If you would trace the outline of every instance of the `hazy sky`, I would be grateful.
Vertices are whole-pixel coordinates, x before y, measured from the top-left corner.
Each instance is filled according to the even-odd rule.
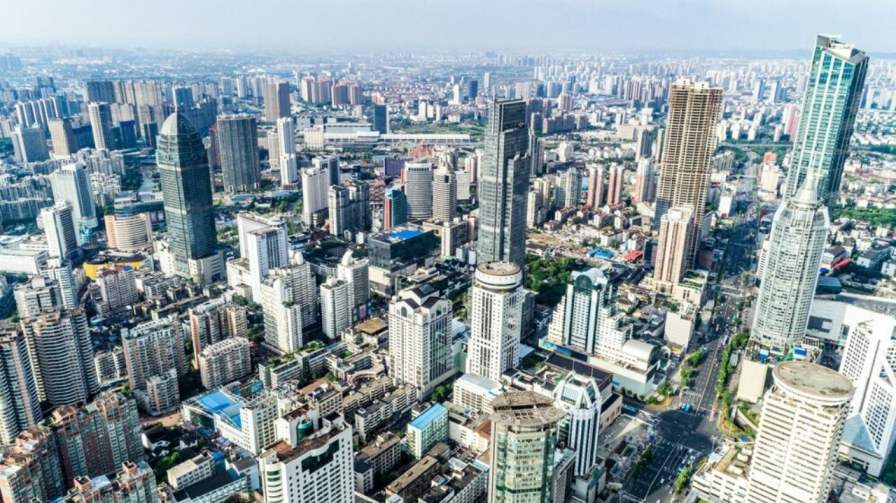
[[[560,49],[787,50],[809,48],[816,33],[834,33],[870,52],[896,52],[896,1],[887,0],[431,0],[0,0],[0,44],[25,45],[56,43],[116,47],[256,49],[272,48],[297,50],[343,49],[508,49],[538,52]]]

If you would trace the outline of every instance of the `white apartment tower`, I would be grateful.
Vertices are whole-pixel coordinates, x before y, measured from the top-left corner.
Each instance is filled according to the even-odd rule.
[[[475,275],[472,290],[471,336],[469,342],[467,365],[467,372],[499,382],[504,372],[517,366],[519,362],[519,346],[522,329],[521,325],[524,296],[522,285],[522,272],[516,264],[505,262],[491,262],[478,265]]]
[[[322,323],[322,330],[325,336],[331,339],[337,339],[344,330],[351,325],[351,297],[349,284],[341,279],[330,277],[320,287],[320,292]]]
[[[400,291],[391,301],[389,307],[389,374],[394,378],[417,387],[421,396],[425,396],[436,386],[453,374],[452,359],[451,334],[452,306],[450,301],[438,296],[434,291],[420,287]]]

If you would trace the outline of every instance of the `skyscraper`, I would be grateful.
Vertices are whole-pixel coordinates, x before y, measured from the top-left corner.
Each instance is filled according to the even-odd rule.
[[[805,179],[803,188],[794,196],[786,198],[775,214],[769,239],[769,246],[755,310],[751,336],[763,346],[775,353],[785,353],[803,340],[818,279],[820,262],[830,225],[827,210],[818,199],[816,191],[817,179],[813,173]]]
[[[93,365],[93,352],[87,318],[80,309],[46,312],[31,318],[21,320],[21,325],[28,347],[40,399],[56,406],[86,402],[99,391],[99,385]]]
[[[71,205],[74,222],[77,227],[77,234],[79,241],[86,231],[96,228],[98,223],[94,198],[87,170],[82,162],[65,165],[49,175],[49,177],[54,199],[57,203],[66,202]]]
[[[129,330],[122,330],[122,342],[130,387],[140,406],[151,415],[158,415],[178,406],[180,402],[178,378],[187,372],[183,336],[180,324],[176,319],[165,318],[140,324]]]
[[[13,326],[3,328],[0,332],[0,388],[0,442],[5,445],[11,444],[20,432],[37,424],[42,418],[37,385],[28,351],[27,343],[20,330]]]
[[[390,375],[394,378],[417,387],[421,395],[427,395],[435,387],[453,374],[451,341],[452,306],[450,301],[441,297],[434,291],[423,291],[417,287],[400,291],[391,301],[389,307],[389,363]]]
[[[320,168],[306,168],[301,172],[302,192],[303,203],[302,208],[303,221],[306,226],[319,225],[323,223],[323,216],[326,212],[328,208],[328,195],[329,179],[327,171]]]
[[[522,271],[516,264],[509,262],[480,263],[475,273],[471,296],[471,334],[468,346],[467,372],[499,382],[504,372],[517,366],[519,362],[519,347],[522,331],[522,312],[524,296],[522,285]]]
[[[181,113],[174,113],[167,118],[160,131],[156,153],[159,169],[166,223],[175,272],[179,275],[201,283],[204,276],[196,263],[211,259],[216,255],[216,234],[214,222],[209,170],[205,149],[199,135],[186,118]]]
[[[747,502],[768,503],[791,501],[805,503],[822,503],[828,501],[833,467],[837,461],[838,446],[854,389],[848,379],[834,371],[806,361],[791,361],[778,364],[773,371],[774,385],[765,396],[748,476],[749,492]]]
[[[291,117],[283,117],[277,120],[277,137],[279,145],[280,159],[280,171],[281,185],[288,186],[296,184],[298,180],[298,161],[296,156],[295,137],[294,125]]]
[[[622,190],[624,175],[624,169],[623,165],[617,164],[609,168],[609,178],[607,188],[607,199],[606,203],[610,206],[617,206],[622,204]]]
[[[491,102],[485,138],[485,148],[479,175],[480,220],[477,253],[479,263],[502,261],[512,262],[521,268],[525,266],[526,200],[531,166],[528,151],[528,132],[526,126],[526,100],[506,100]]]
[[[92,102],[88,104],[88,115],[93,135],[94,144],[97,149],[107,149],[111,150],[116,148],[115,140],[113,132],[113,124],[111,110],[109,104],[104,102]]]
[[[680,80],[671,86],[662,157],[662,169],[656,203],[655,224],[659,224],[663,215],[672,207],[689,207],[692,211],[695,230],[685,253],[685,269],[690,268],[696,253],[696,242],[705,212],[706,195],[711,171],[711,160],[715,147],[715,128],[720,116],[723,89],[710,87],[707,83],[695,83],[688,80]]]
[[[558,440],[576,453],[574,472],[576,476],[589,478],[598,460],[597,454],[599,445],[600,422],[602,401],[597,381],[592,377],[570,372],[556,384],[553,394],[555,407],[565,413],[565,417],[561,420]]]
[[[270,218],[252,213],[245,212],[237,215],[237,223],[240,246],[240,255],[248,260],[252,297],[255,302],[260,302],[261,296],[261,284],[271,269],[287,266],[288,262],[288,241],[286,221],[279,217]]]
[[[861,100],[868,64],[868,55],[851,45],[825,35],[818,35],[817,40],[803,97],[798,130],[795,137],[785,191],[785,195],[793,195],[797,193],[809,173],[814,173],[819,182],[818,191],[819,199],[828,206],[835,202],[838,194],[844,165],[857,111]]]
[[[372,106],[373,114],[373,129],[382,134],[386,134],[390,132],[388,106],[385,104],[375,104]]]
[[[57,118],[48,120],[49,132],[50,132],[54,155],[58,157],[66,157],[74,153],[79,149],[75,139],[72,127],[71,120],[67,118]]]
[[[369,300],[369,261],[365,258],[354,258],[351,250],[347,250],[337,266],[337,277],[347,283],[349,287],[350,304],[352,308],[352,321],[363,319],[366,315],[366,307]]]
[[[225,192],[239,192],[255,190],[259,187],[260,169],[258,153],[258,138],[255,118],[245,114],[219,116],[217,120],[217,143]]]
[[[10,134],[16,160],[23,163],[36,162],[45,160],[49,158],[49,154],[44,133],[40,127],[24,127],[20,125]]]
[[[314,275],[301,253],[295,252],[288,266],[272,270],[262,285],[262,296],[261,303],[264,317],[265,345],[282,354],[294,352],[303,346],[303,329],[318,322],[320,312],[319,292]]]
[[[351,301],[349,284],[338,278],[330,277],[320,285],[320,293],[322,328],[322,333],[330,339],[337,339],[345,329],[351,325]]]
[[[273,122],[282,117],[289,117],[291,109],[289,87],[288,82],[272,78],[265,82],[263,88],[264,110],[265,120]]]
[[[457,202],[457,182],[453,171],[445,165],[441,165],[434,173],[432,183],[432,216],[433,220],[443,222],[449,222],[453,220],[456,214]]]
[[[560,188],[563,196],[560,202],[563,208],[574,208],[578,205],[581,194],[581,178],[578,169],[574,167],[569,167],[560,177]]]
[[[635,183],[632,196],[635,203],[649,202],[653,202],[655,198],[655,171],[653,159],[645,158],[638,161],[638,165],[636,173]]]
[[[405,164],[404,171],[405,193],[407,198],[408,218],[412,220],[422,220],[431,218],[433,213],[433,171],[432,164],[427,160]]]
[[[40,213],[40,217],[47,240],[49,254],[51,257],[68,258],[77,252],[78,247],[77,238],[77,233],[75,228],[72,207],[69,203],[62,201],[51,207],[43,208]]]
[[[588,190],[586,204],[589,208],[596,209],[602,207],[605,203],[604,195],[605,187],[604,175],[605,171],[604,166],[588,166]]]
[[[516,391],[502,394],[495,398],[491,403],[493,410],[489,451],[492,468],[489,472],[488,503],[520,503],[527,502],[550,503],[553,499],[551,483],[554,469],[554,459],[558,437],[560,421],[564,418],[564,413],[553,406],[551,399],[531,391]]]
[[[655,259],[654,279],[659,289],[668,292],[672,285],[678,284],[687,268],[686,255],[688,246],[695,231],[692,211],[691,207],[676,207],[668,210],[661,218],[659,237],[657,243]]]
[[[399,187],[392,187],[385,190],[384,197],[383,230],[389,230],[395,227],[403,225],[408,222],[408,216],[407,199],[403,190]]]

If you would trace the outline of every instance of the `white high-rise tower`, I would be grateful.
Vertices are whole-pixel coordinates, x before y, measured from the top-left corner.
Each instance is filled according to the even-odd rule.
[[[472,291],[471,334],[467,362],[467,372],[499,382],[502,374],[509,369],[516,367],[519,362],[519,346],[522,329],[521,323],[524,294],[522,287],[522,273],[518,265],[508,262],[491,262],[479,265],[476,271]]]

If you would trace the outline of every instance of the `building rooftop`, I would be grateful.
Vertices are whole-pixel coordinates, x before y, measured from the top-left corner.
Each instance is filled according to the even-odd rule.
[[[846,377],[831,369],[806,361],[797,360],[779,363],[773,372],[776,385],[796,394],[805,396],[806,398],[820,400],[826,402],[842,402],[850,399],[854,390],[852,383]]]
[[[424,429],[436,419],[440,414],[447,414],[447,408],[440,404],[434,404],[427,409],[410,423],[410,426],[419,429]]]
[[[564,416],[563,412],[553,406],[553,399],[532,391],[511,391],[497,396],[491,404],[494,410],[493,419],[494,423],[507,424],[513,426],[534,427],[545,426],[558,421]]]

